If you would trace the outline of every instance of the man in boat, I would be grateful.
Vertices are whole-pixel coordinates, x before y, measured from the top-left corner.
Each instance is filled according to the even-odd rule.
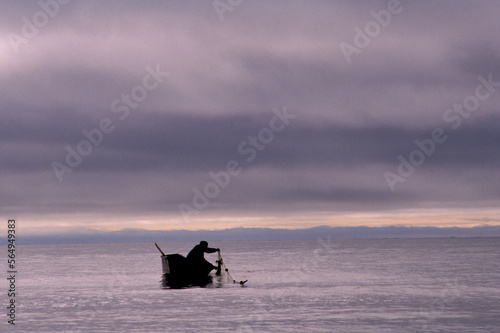
[[[207,275],[211,270],[219,268],[213,265],[204,258],[204,253],[212,253],[221,251],[219,248],[208,248],[208,242],[202,241],[192,249],[187,256],[187,260],[188,264],[191,268],[193,270],[197,272],[206,272]]]

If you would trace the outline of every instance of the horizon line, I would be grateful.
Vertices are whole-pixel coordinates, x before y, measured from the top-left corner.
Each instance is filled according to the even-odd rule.
[[[48,244],[79,244],[102,243],[139,243],[155,241],[195,241],[203,238],[212,241],[275,240],[304,240],[328,237],[333,239],[384,238],[444,238],[455,237],[459,238],[470,237],[500,237],[500,225],[483,224],[475,226],[448,226],[444,227],[438,226],[416,226],[402,225],[380,226],[329,226],[323,225],[300,229],[257,227],[241,227],[211,230],[188,230],[184,229],[168,230],[154,230],[135,228],[127,228],[111,231],[92,229],[80,230],[73,232],[21,236],[16,239],[17,243],[23,245]],[[0,244],[6,242],[1,239]]]

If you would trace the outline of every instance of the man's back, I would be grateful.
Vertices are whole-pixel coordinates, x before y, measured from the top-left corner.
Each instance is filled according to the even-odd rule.
[[[208,247],[208,243],[204,241],[203,241],[199,243],[201,244],[196,245],[189,253],[186,258],[190,261],[195,261],[193,262],[200,261],[204,261],[204,253],[213,253],[217,251],[217,249]]]
[[[204,259],[204,252],[201,246],[200,245],[196,245],[189,253],[186,258],[191,261],[199,261]]]

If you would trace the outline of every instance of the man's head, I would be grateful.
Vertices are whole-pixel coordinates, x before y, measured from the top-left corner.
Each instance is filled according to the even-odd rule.
[[[208,246],[208,242],[206,241],[200,241],[200,245],[204,248],[207,248]]]

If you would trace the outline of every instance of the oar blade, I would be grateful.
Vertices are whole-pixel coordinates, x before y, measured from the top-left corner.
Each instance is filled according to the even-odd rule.
[[[155,245],[162,255],[166,255],[165,254],[161,249],[155,241]]]

